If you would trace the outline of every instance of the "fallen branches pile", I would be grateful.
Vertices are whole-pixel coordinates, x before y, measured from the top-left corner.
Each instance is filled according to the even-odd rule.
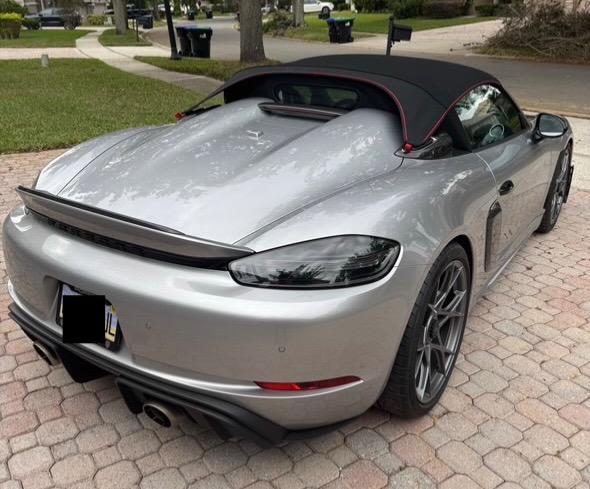
[[[575,8],[566,9],[560,0],[524,0],[507,6],[506,17],[503,21],[503,26],[495,36],[488,38],[484,47],[493,50],[521,50],[544,58],[576,60],[584,62],[590,62],[590,8],[585,4],[576,4]]]

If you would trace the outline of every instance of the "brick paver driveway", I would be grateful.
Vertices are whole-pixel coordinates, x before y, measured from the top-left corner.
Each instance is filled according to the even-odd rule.
[[[130,415],[110,377],[82,385],[74,383],[62,368],[50,369],[33,351],[31,343],[7,316],[8,297],[3,286],[0,307],[0,488],[90,487],[109,488],[137,487],[158,489],[191,487],[200,489],[316,487],[362,489],[426,487],[463,488],[526,487],[589,488],[590,478],[590,225],[590,192],[577,191],[573,194],[554,233],[532,237],[494,287],[476,306],[470,319],[456,373],[441,402],[429,416],[410,422],[392,418],[376,408],[340,431],[315,439],[263,451],[251,442],[223,442],[210,431],[189,422],[182,422],[179,429],[159,429],[144,416]],[[31,182],[39,166],[56,152],[15,157],[0,156],[0,191],[3,215],[16,200],[14,185]]]

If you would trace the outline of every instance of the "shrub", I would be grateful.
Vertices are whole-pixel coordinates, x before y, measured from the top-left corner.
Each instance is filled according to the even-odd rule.
[[[422,7],[422,12],[425,17],[436,18],[450,18],[459,16],[463,13],[464,2],[455,0],[427,0]]]
[[[475,10],[478,16],[493,16],[497,15],[498,6],[493,4],[481,4],[483,5],[479,5],[475,6]]]
[[[590,12],[588,8],[576,11],[566,10],[561,0],[526,0],[503,7],[506,16],[501,29],[493,36],[487,39],[485,47],[493,50],[518,49],[524,49],[538,56],[555,59],[574,59],[590,63]]]
[[[0,13],[0,38],[5,39],[15,39],[19,38],[20,34],[21,25],[22,17],[20,13]]]
[[[349,4],[347,4],[345,0],[337,0],[333,2],[335,11],[344,11],[349,9]]]
[[[469,15],[471,11],[471,8],[473,4],[473,0],[466,0],[463,5],[462,11],[462,15]]]
[[[421,16],[424,0],[394,0],[390,2],[388,10],[392,12],[395,18],[400,19],[415,17]]]
[[[0,0],[0,13],[17,13],[24,17],[28,13],[25,7],[21,5],[14,0]]]
[[[388,0],[355,0],[355,6],[359,12],[373,12],[388,11]]]
[[[87,21],[89,25],[94,25],[101,26],[105,24],[106,20],[106,15],[88,15],[87,20]]]
[[[267,21],[263,25],[263,29],[265,33],[271,33],[274,35],[278,35],[283,36],[285,32],[292,24],[292,16],[289,12],[282,10],[276,10],[270,14]]]
[[[21,22],[22,26],[30,30],[38,30],[40,27],[40,21],[37,19],[31,19],[24,18]]]

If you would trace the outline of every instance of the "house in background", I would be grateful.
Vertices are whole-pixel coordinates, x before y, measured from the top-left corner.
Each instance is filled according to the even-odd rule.
[[[89,15],[104,15],[107,5],[107,0],[82,0],[81,4],[76,9],[84,20]],[[20,4],[24,6],[31,13],[37,13],[44,9],[57,6],[55,0],[15,0]]]

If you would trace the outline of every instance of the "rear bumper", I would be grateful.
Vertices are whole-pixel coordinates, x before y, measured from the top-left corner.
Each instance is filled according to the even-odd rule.
[[[186,391],[230,403],[288,430],[305,430],[333,424],[362,414],[377,400],[386,381],[426,267],[400,266],[380,281],[351,288],[320,291],[268,290],[238,285],[226,271],[195,268],[138,256],[91,242],[61,231],[17,207],[6,220],[3,229],[4,253],[11,297],[20,310],[38,326],[36,335],[47,332],[46,341],[70,351],[60,344],[63,330],[56,322],[60,284],[64,283],[107,298],[116,308],[123,335],[119,351],[112,351],[98,345],[84,344],[77,348],[78,356],[91,355],[103,369],[112,372],[131,372]],[[272,391],[260,388],[254,381],[299,382],[336,378],[353,375],[363,380],[338,387],[306,391]]]
[[[289,430],[242,407],[227,401],[178,387],[153,377],[107,361],[94,353],[76,344],[64,344],[60,336],[49,330],[15,304],[9,306],[9,315],[33,341],[41,343],[57,355],[72,378],[79,382],[85,382],[112,373],[128,408],[136,414],[140,413],[145,402],[156,400],[175,407],[185,413],[195,421],[207,424],[222,438],[247,438],[265,446],[274,445],[288,439],[298,439],[317,436],[335,429],[347,422],[345,421],[319,428],[299,430]]]

